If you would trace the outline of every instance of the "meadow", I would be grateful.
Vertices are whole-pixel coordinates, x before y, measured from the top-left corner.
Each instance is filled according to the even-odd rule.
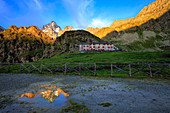
[[[165,63],[169,63],[170,61],[170,52],[100,52],[98,53],[66,53],[62,55],[58,56],[54,56],[54,57],[48,59],[44,59],[39,61],[33,62],[36,63],[159,63],[157,62]]]

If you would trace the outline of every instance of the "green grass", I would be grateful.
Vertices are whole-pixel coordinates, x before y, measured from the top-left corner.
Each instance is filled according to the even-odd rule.
[[[162,63],[169,63],[170,59],[170,52],[104,52],[102,53],[72,53],[66,54],[66,53],[60,56],[56,56],[48,59],[44,59],[39,61],[33,62],[31,63],[157,63],[161,62]],[[96,76],[103,77],[110,77],[111,75],[111,71],[110,64],[97,64]],[[81,67],[81,71],[80,75],[89,76],[94,76],[94,64],[82,64],[80,67]],[[124,69],[127,73],[120,71],[116,73],[113,73],[113,77],[129,77],[129,68],[126,64],[126,68],[124,64],[123,66],[118,66],[119,68]],[[14,73],[29,73],[26,69],[22,72],[20,72],[20,68],[19,64],[15,64],[15,65],[10,66],[11,72]],[[139,72],[132,75],[132,78],[138,78],[142,79],[143,78],[149,77],[151,76],[147,74],[142,72]],[[64,68],[65,70],[64,64],[58,64],[54,66],[61,67],[62,67],[63,71],[53,72],[52,75],[60,74],[64,74]],[[154,78],[158,78],[162,77],[164,78],[169,77],[166,73],[162,72],[157,73],[159,74],[153,76]],[[67,73],[65,74],[72,75],[79,75],[79,73],[74,70],[69,70],[67,69]],[[67,64],[67,68],[72,67],[78,66],[76,71],[79,71],[79,66],[78,64]],[[33,69],[33,67],[30,67],[28,63],[24,65],[29,69]],[[42,74],[51,74],[47,70],[42,72]],[[149,68],[147,66],[144,69],[145,72],[149,72]],[[137,66],[133,65],[130,67],[136,67],[140,69],[143,67],[141,66]],[[83,66],[87,67],[91,67],[92,68],[88,68],[93,72],[91,72],[83,67]],[[38,64],[33,64],[39,69],[40,69],[40,65]],[[46,67],[50,68],[51,64],[44,64]],[[152,67],[152,72],[156,72],[158,70],[153,68]],[[163,71],[169,72],[170,70],[169,68],[167,68]],[[132,68],[131,69],[132,73],[136,71],[136,69]],[[105,68],[101,67],[103,65],[107,65],[109,67]],[[113,72],[118,71],[117,69],[113,67]],[[41,72],[34,71],[32,73],[38,74]],[[4,70],[0,69],[0,72],[6,72],[6,70]],[[158,65],[157,68],[161,68],[163,67]],[[44,66],[42,70],[45,70]]]
[[[101,103],[97,105],[102,105],[104,107],[108,107],[112,105],[112,103]]]
[[[71,105],[69,107],[62,109],[61,113],[66,113],[68,112],[71,113],[69,112],[73,113],[71,112],[78,113],[90,113],[90,109],[88,109],[84,103],[80,104],[76,103],[78,102],[72,102],[74,101],[70,100],[69,101]]]
[[[146,62],[144,63],[161,62],[168,62],[170,61],[170,57],[166,54],[170,54],[170,52],[103,52],[101,53],[76,53],[64,54],[60,56],[57,57],[53,57],[48,59],[44,59],[39,61],[33,62],[36,63],[136,63],[140,62],[141,63]]]

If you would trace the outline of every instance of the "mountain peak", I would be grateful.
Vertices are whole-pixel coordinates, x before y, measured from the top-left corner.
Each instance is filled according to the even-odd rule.
[[[16,30],[19,28],[17,26],[13,25],[11,26],[7,29]]]
[[[55,21],[51,21],[49,24],[45,25],[43,25],[43,29],[42,30],[48,29],[49,28],[53,29],[57,29],[57,28],[61,30],[60,26],[57,25]]]
[[[57,25],[55,21],[51,21],[49,24],[43,26],[43,27],[42,31],[48,35],[49,36],[55,39],[56,39],[56,37],[60,36],[66,31],[74,30],[75,29],[71,26],[66,26],[63,31],[60,27],[60,26]]]
[[[89,27],[85,30],[91,32],[91,33],[95,33],[98,32],[99,28],[98,27],[94,28],[93,27]]]
[[[58,34],[61,30],[62,31],[60,27],[60,26],[57,25],[55,21],[51,21],[49,24],[45,25],[43,25],[43,27],[42,31],[49,36],[55,39],[56,39],[57,36],[58,38]]]
[[[74,27],[70,26],[66,26],[64,29],[64,31],[74,30]]]

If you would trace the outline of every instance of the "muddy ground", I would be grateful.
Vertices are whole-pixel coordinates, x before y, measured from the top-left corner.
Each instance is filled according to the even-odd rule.
[[[44,113],[42,112],[49,113],[59,113],[70,106],[71,106],[70,101],[76,102],[81,105],[85,105],[90,111],[85,111],[83,112],[100,113],[159,113],[170,113],[170,80],[152,79],[145,79],[119,78],[104,78],[79,76],[59,75],[47,75],[49,76],[44,75],[26,74],[0,74],[0,113],[8,113],[6,112],[13,113]],[[56,86],[56,88],[61,88],[65,92],[70,95],[66,98],[60,96],[55,104],[49,102],[44,99],[44,101],[38,102],[39,100],[33,97],[29,102],[29,99],[25,97],[22,99],[16,96],[26,93],[35,93],[40,91],[43,89],[38,85],[47,85]],[[103,103],[109,103],[108,106],[99,105]]]

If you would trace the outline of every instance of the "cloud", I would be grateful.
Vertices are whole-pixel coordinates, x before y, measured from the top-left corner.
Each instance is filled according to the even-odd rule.
[[[38,0],[33,0],[38,8],[41,9],[42,8],[41,5],[40,1]]]
[[[28,7],[26,9],[33,10],[42,10],[43,4],[40,0],[24,0],[21,2],[17,2],[19,1],[15,0],[15,2],[18,6],[23,8],[24,7]],[[24,10],[25,10],[25,9],[24,9]]]
[[[92,20],[92,21],[90,25],[92,27],[98,27],[98,28],[110,26],[111,22],[109,19],[95,18],[93,19]]]
[[[94,13],[93,4],[94,6],[94,1],[92,0],[63,0],[63,4],[66,9],[67,10],[74,20],[78,28],[85,28],[89,25],[90,17],[92,17]]]

